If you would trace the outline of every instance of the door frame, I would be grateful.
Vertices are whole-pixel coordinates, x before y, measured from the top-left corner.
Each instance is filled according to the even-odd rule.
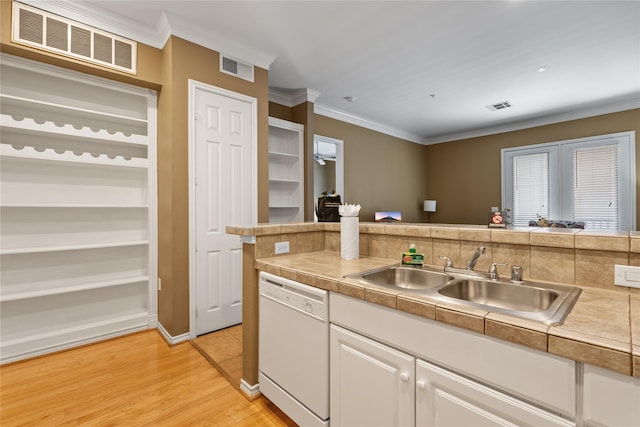
[[[196,339],[196,317],[195,313],[196,305],[196,253],[195,246],[196,242],[195,203],[196,192],[195,187],[195,119],[196,109],[195,100],[197,91],[204,91],[250,103],[252,108],[253,121],[252,126],[252,168],[255,174],[252,184],[252,211],[251,216],[253,225],[257,223],[258,192],[257,187],[258,182],[257,171],[258,158],[257,154],[258,146],[258,135],[257,99],[252,97],[198,81],[189,79],[188,102],[188,164],[189,230],[189,333],[190,339]]]
[[[342,203],[346,203],[344,179],[344,140],[333,138],[318,134],[314,134],[314,144],[318,141],[336,145],[336,155],[335,176],[336,186],[335,190],[341,197]]]

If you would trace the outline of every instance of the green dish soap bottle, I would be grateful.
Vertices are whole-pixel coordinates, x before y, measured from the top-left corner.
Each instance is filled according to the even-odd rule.
[[[416,252],[415,244],[411,244],[408,253],[403,253],[402,258],[402,264],[407,265],[421,267],[424,261],[424,255]]]

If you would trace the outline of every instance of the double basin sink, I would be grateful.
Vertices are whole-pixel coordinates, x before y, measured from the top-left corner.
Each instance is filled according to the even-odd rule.
[[[582,293],[578,287],[528,281],[516,282],[485,278],[472,271],[457,273],[448,272],[427,267],[391,266],[345,276],[366,284],[372,284],[400,291],[428,296],[436,300],[481,308],[491,312],[497,312],[543,323],[549,325],[557,325],[562,324]]]

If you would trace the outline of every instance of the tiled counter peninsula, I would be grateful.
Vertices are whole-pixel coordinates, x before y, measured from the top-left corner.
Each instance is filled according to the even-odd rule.
[[[495,230],[482,226],[360,223],[360,259],[343,261],[340,256],[340,223],[301,223],[294,224],[227,227],[227,233],[241,236],[243,240],[243,391],[250,396],[258,380],[258,272],[265,271],[306,284],[459,327],[496,338],[607,369],[625,375],[640,378],[640,289],[614,286],[614,264],[640,266],[640,232],[602,233],[572,229],[546,228],[514,228]],[[343,277],[358,272],[399,263],[402,255],[412,243],[425,255],[425,263],[434,266],[444,265],[439,256],[450,257],[456,267],[463,266],[478,246],[486,246],[486,252],[476,264],[476,271],[487,271],[492,262],[508,264],[499,268],[502,275],[507,275],[512,265],[522,265],[524,279],[576,285],[584,289],[578,301],[562,326],[552,326],[456,304],[445,303],[416,295],[360,283]],[[289,241],[289,254],[275,255],[275,243]]]

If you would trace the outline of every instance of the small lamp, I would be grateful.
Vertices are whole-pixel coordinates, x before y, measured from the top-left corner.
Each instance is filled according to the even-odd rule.
[[[430,222],[430,215],[432,212],[436,212],[436,200],[424,200],[423,209],[427,214],[428,218],[428,222]]]

